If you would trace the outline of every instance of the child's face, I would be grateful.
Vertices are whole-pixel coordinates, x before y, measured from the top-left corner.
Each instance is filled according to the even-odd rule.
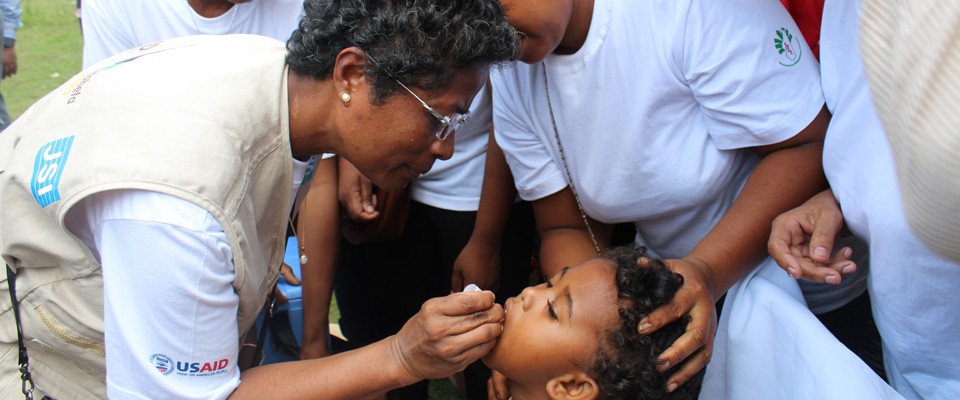
[[[508,299],[504,306],[506,313],[503,331],[492,351],[483,360],[486,365],[510,378],[515,383],[539,384],[562,374],[588,371],[594,361],[598,345],[607,333],[619,324],[618,306],[614,281],[615,267],[609,259],[593,259],[571,268],[566,268],[545,283],[535,287],[528,287],[518,297]]]

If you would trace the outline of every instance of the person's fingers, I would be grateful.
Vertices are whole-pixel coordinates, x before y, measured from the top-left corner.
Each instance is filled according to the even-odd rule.
[[[791,277],[798,278],[802,275],[802,272],[800,259],[794,255],[792,249],[787,243],[777,239],[771,238],[771,240],[768,244],[768,252],[777,264],[788,273]]]
[[[280,270],[280,274],[287,283],[295,286],[301,284],[301,280],[296,276],[291,267],[287,263],[282,263]]]
[[[664,326],[677,320],[691,311],[697,303],[699,291],[704,290],[703,287],[694,280],[690,279],[685,281],[683,286],[677,291],[673,299],[657,308],[645,317],[641,319],[637,329],[640,334],[648,334],[657,330]]]
[[[712,315],[702,315],[705,313],[691,313],[691,319],[684,334],[679,337],[673,344],[662,353],[658,359],[658,370],[662,372],[667,370],[674,366],[679,365],[691,355],[699,351],[711,342],[712,331],[710,328]]]
[[[360,220],[360,217],[363,212],[363,206],[361,202],[361,197],[358,191],[351,191],[347,197],[343,199],[341,205],[348,218],[352,220]]]
[[[373,215],[378,214],[374,206],[370,205],[369,197],[365,197],[361,191],[357,191],[352,205],[352,217],[356,220],[362,222],[368,222],[374,219]]]
[[[363,223],[373,221],[377,219],[380,215],[379,211],[369,212],[363,210],[353,218],[355,221]]]
[[[360,204],[362,208],[362,211],[368,214],[373,213],[377,211],[376,207],[377,197],[373,192],[373,187],[370,181],[365,177],[361,176],[358,182],[358,186],[360,198]]]
[[[457,316],[450,316],[449,324],[445,332],[448,334],[462,334],[471,331],[481,325],[493,323],[499,323],[504,317],[503,307],[498,304],[494,304],[493,306],[485,310],[465,315]]]
[[[502,331],[498,324],[486,324],[475,330],[462,335],[465,343],[473,343],[477,340],[489,337],[493,335],[491,339],[468,348],[457,356],[454,357],[458,365],[458,370],[462,370],[477,360],[487,355],[495,346],[497,337]]]
[[[674,392],[678,387],[682,385],[706,367],[711,358],[712,348],[712,343],[709,343],[689,357],[685,362],[678,367],[668,379],[666,388],[668,393]]]
[[[804,279],[813,282],[825,282],[827,277],[833,275],[837,275],[834,271],[815,261],[810,256],[808,246],[795,246],[790,248],[792,255],[798,260],[799,266],[799,270],[795,273],[787,272],[793,277],[797,279]]]
[[[444,297],[434,298],[427,301],[421,308],[422,312],[431,313],[447,316],[462,316],[490,309],[495,305],[495,297],[493,293],[489,291],[481,291],[479,292],[465,292],[455,293]]]
[[[340,180],[338,184],[340,194],[339,199],[344,212],[349,219],[359,222],[369,222],[380,216],[376,209],[376,199],[373,194],[371,182],[347,163],[347,167],[341,171]]]
[[[429,343],[431,358],[438,362],[431,367],[439,369],[438,376],[445,376],[459,371],[488,353],[496,343],[496,339],[502,331],[500,323],[489,323],[478,326],[474,329],[458,334],[445,334],[441,332],[427,330],[428,334],[424,339]]]
[[[802,278],[811,282],[822,283],[837,285],[842,282],[842,276],[856,271],[856,267],[855,263],[849,260],[849,256],[853,253],[849,248],[844,248],[830,259],[828,263],[820,263],[813,260],[807,252],[809,248],[805,246],[802,247],[793,249],[793,253],[798,259],[800,263],[801,274],[798,276],[791,274],[795,278]]]
[[[488,398],[491,400],[506,400],[510,398],[509,381],[507,377],[496,371],[492,371],[491,377],[488,381]]]
[[[701,302],[689,312],[690,320],[687,324],[685,333],[659,356],[657,370],[662,373],[673,370],[672,374],[668,381],[668,392],[671,392],[695,375],[709,363],[712,354],[713,344],[713,336],[716,330],[717,323],[715,306],[708,302]]]
[[[856,263],[852,261],[853,251],[850,247],[844,247],[839,251],[830,259],[829,264],[830,268],[840,272],[843,275],[848,275],[856,272],[857,268]]]
[[[827,266],[823,266],[822,264],[806,263],[802,263],[802,273],[801,278],[811,282],[820,283],[824,283],[834,285],[840,284],[842,280],[842,275],[837,271]]]
[[[798,242],[802,242],[804,238],[804,234],[799,222],[788,213],[780,216],[774,221],[768,243],[768,252],[781,267],[792,277],[799,278],[801,274],[801,267],[800,262],[794,255],[792,249]]]
[[[843,224],[843,218],[841,214],[837,213],[832,213],[824,212],[817,215],[812,227],[812,231],[809,241],[809,251],[812,259],[817,262],[822,263],[827,263],[831,257],[831,253],[835,243],[836,237]]]
[[[361,177],[359,185],[361,189],[357,193],[356,211],[353,217],[354,220],[360,222],[370,222],[376,220],[381,215],[377,208],[378,206],[378,196],[372,192],[372,187],[363,185],[365,178]],[[363,188],[367,188],[365,192]]]

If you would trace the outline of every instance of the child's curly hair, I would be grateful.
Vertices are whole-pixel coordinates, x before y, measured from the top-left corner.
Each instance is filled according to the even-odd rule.
[[[695,399],[700,391],[703,374],[702,370],[672,393],[666,393],[666,382],[673,369],[661,373],[657,371],[657,360],[659,355],[684,333],[689,317],[685,316],[649,335],[642,335],[637,332],[638,322],[655,309],[670,300],[683,283],[683,277],[670,271],[661,260],[647,257],[644,247],[623,246],[610,249],[605,256],[616,264],[616,281],[621,325],[612,331],[601,345],[591,373],[600,387],[600,397],[607,399]]]

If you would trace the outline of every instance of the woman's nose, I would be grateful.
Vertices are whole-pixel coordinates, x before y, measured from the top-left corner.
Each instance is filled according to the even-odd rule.
[[[452,134],[444,140],[440,140],[439,138],[435,139],[432,145],[432,152],[438,159],[443,160],[447,160],[451,158],[453,154],[455,145],[455,134]]]

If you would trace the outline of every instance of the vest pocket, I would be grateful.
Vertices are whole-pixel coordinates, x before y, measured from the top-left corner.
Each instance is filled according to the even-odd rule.
[[[102,358],[105,358],[105,345],[103,342],[87,338],[74,333],[68,328],[59,323],[42,305],[38,305],[35,310],[39,318],[48,331],[61,341],[74,347],[88,351]]]

